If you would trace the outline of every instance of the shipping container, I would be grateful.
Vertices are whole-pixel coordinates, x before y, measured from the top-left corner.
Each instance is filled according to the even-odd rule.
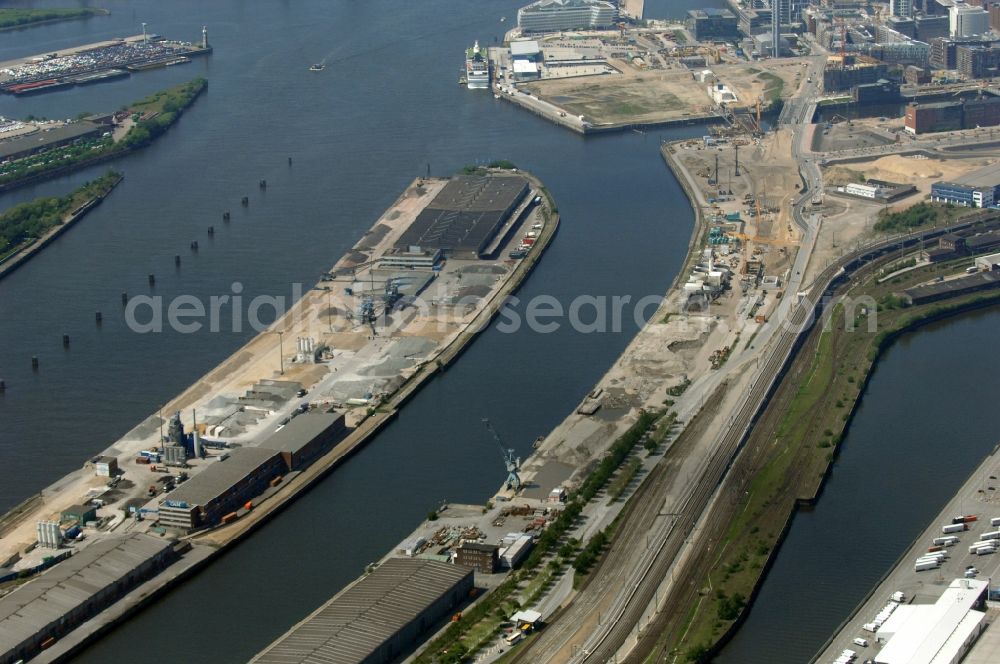
[[[928,552],[936,552],[944,550],[942,545],[936,545],[928,548]]]
[[[227,524],[237,519],[237,512],[232,512],[223,516],[221,521],[223,524]]]

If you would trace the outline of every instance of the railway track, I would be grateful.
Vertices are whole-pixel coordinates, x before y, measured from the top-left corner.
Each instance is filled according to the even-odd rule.
[[[774,350],[756,379],[732,422],[723,433],[715,454],[711,456],[700,481],[684,503],[680,517],[683,523],[695,523],[704,512],[720,484],[763,405],[772,385],[776,383],[798,334],[783,329]],[[688,532],[672,529],[665,534],[655,556],[645,565],[631,595],[626,597],[610,628],[601,636],[593,649],[580,660],[584,662],[606,662],[612,659],[625,642],[656,595],[657,589],[683,547]],[[800,324],[809,314],[809,307],[798,305],[794,312]],[[774,376],[773,383],[762,379],[767,375]]]
[[[661,513],[667,496],[678,480],[677,473],[670,472],[683,461],[684,449],[678,447],[673,455],[674,461],[658,464],[633,498],[636,505],[625,516],[615,542],[592,581],[536,642],[519,654],[516,660],[567,661],[595,663],[612,662],[656,597],[660,585],[674,563],[692,529],[704,513],[784,375],[824,309],[826,301],[843,281],[884,255],[983,222],[1000,225],[1000,214],[984,213],[950,227],[898,236],[854,251],[826,268],[814,281],[806,297],[796,304],[789,325],[784,325],[739,408],[720,435],[714,451],[683,486],[686,497],[678,510],[668,515]],[[713,512],[705,526],[716,533],[725,517]],[[691,446],[700,432],[685,431],[686,445]],[[571,643],[585,635],[582,643]],[[608,595],[618,589],[615,598]]]

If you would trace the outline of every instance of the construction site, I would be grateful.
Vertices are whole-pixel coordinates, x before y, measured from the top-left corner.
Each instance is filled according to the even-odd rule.
[[[503,97],[533,108],[540,102],[552,106],[557,117],[582,119],[591,131],[621,126],[652,125],[689,122],[746,113],[769,112],[801,83],[804,69],[799,61],[783,60],[751,63],[728,52],[724,45],[687,45],[675,31],[651,30],[623,30],[617,33],[600,32],[511,42],[509,47],[493,47],[489,53],[495,69],[495,92]]]

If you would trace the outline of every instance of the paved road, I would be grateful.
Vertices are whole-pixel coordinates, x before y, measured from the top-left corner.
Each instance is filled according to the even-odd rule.
[[[793,203],[793,216],[805,235],[785,292],[805,292],[805,298],[784,298],[779,314],[759,332],[757,355],[745,351],[727,363],[725,372],[714,373],[697,382],[684,394],[685,400],[697,398],[704,404],[727,375],[732,380],[744,371],[750,376],[742,398],[733,405],[716,404],[719,411],[706,416],[722,424],[713,431],[698,431],[698,420],[691,424],[668,462],[658,465],[635,495],[634,506],[624,517],[619,536],[589,584],[569,607],[539,638],[517,655],[517,661],[619,662],[640,639],[644,616],[663,599],[660,585],[679,571],[676,563],[698,521],[713,517],[706,511],[742,444],[794,354],[807,326],[803,324],[816,312],[814,305],[831,292],[832,285],[845,274],[844,265],[854,269],[895,247],[920,241],[921,235],[901,236],[858,250],[826,268],[815,280],[803,286],[803,280],[822,220],[804,209],[820,181],[819,165],[809,155],[806,129],[814,111],[823,59],[816,59],[810,66],[812,83],[807,82],[799,97],[786,105],[779,122],[793,127],[792,149],[804,182],[799,198]],[[704,454],[705,442],[710,442],[708,454]]]
[[[519,661],[533,660],[548,661],[603,662],[614,660],[632,636],[638,637],[638,626],[651,603],[658,600],[659,588],[709,504],[793,348],[799,326],[785,326],[779,323],[787,317],[799,324],[810,316],[813,308],[795,298],[785,298],[778,314],[758,332],[757,353],[743,352],[726,364],[725,370],[702,376],[683,396],[684,407],[706,403],[724,382],[746,375],[742,396],[710,416],[718,426],[686,432],[668,461],[657,466],[634,498],[635,506],[626,517],[618,538],[588,586],[580,593],[570,607],[529,647],[519,654]],[[794,217],[805,233],[786,292],[798,292],[817,236],[819,218],[802,212],[804,204],[811,198],[810,189],[819,184],[819,167],[812,160],[800,160],[805,185],[794,205]],[[808,132],[804,131],[814,111],[823,59],[818,58],[809,64],[812,83],[805,83],[800,97],[786,104],[779,120],[793,128],[793,153],[800,158]]]

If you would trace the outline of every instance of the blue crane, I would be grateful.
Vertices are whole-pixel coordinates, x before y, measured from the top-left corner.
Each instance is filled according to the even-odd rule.
[[[521,461],[519,457],[515,457],[515,450],[510,448],[505,448],[502,440],[491,424],[488,418],[483,418],[483,423],[494,438],[500,449],[508,474],[506,482],[506,487],[515,491],[519,491],[522,485],[519,475],[520,465]]]

